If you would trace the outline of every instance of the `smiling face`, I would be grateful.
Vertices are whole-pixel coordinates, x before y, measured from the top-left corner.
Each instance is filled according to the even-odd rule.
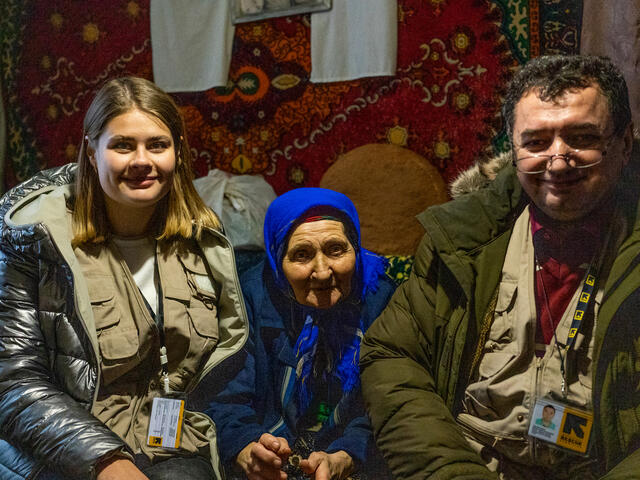
[[[555,408],[549,405],[548,405],[543,408],[542,417],[544,423],[549,424],[551,423],[555,414]]]
[[[355,252],[345,233],[343,223],[333,220],[320,220],[312,222],[303,223],[298,226],[289,237],[287,249],[283,259],[282,266],[286,278],[291,286],[296,300],[303,305],[323,309],[332,307],[349,296],[351,289],[351,282],[355,269],[356,257]]]
[[[587,144],[594,145],[607,152],[601,163],[593,167],[582,169],[571,168],[563,159],[556,158],[544,173],[532,175],[518,172],[519,181],[526,192],[538,208],[551,218],[562,221],[573,221],[581,219],[598,207],[613,189],[620,177],[622,168],[629,161],[631,145],[631,127],[621,136],[612,136],[613,124],[607,101],[598,88],[591,86],[586,88],[567,91],[555,100],[544,101],[539,98],[536,91],[532,91],[522,97],[515,108],[513,139],[517,159],[533,154],[547,155],[562,154]]]
[[[100,184],[105,196],[107,215],[117,234],[118,224],[124,219],[136,219],[136,223],[145,227],[157,204],[170,191],[176,165],[176,154],[171,133],[168,127],[159,120],[135,108],[110,120],[97,140],[97,145],[89,150],[90,161],[96,170]]]

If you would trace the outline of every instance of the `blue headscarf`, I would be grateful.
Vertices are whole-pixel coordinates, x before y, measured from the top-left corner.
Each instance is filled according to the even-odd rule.
[[[385,259],[361,247],[360,228],[359,219],[355,206],[347,196],[341,193],[327,189],[319,188],[299,188],[287,192],[274,200],[270,205],[266,213],[264,228],[264,238],[267,257],[277,285],[284,291],[288,291],[289,286],[282,269],[282,261],[289,235],[293,226],[304,219],[304,214],[310,210],[319,207],[327,207],[342,213],[351,224],[346,226],[346,230],[352,229],[355,234],[356,244],[352,245],[356,253],[356,269],[354,275],[355,284],[359,286],[358,299],[362,300],[368,292],[373,292],[377,290],[378,278],[385,270],[387,263]]]
[[[377,291],[379,279],[384,273],[387,264],[387,260],[361,247],[360,240],[360,226],[357,211],[349,198],[341,193],[321,188],[298,188],[290,191],[276,198],[269,207],[266,214],[264,228],[264,238],[267,258],[276,284],[285,295],[295,301],[282,268],[282,261],[287,247],[288,239],[294,228],[306,218],[306,213],[310,211],[326,213],[337,218],[345,224],[345,230],[357,257],[352,282],[352,291],[349,299],[353,304],[364,300],[366,293]],[[359,317],[353,322],[335,315],[323,316],[323,322],[328,322],[327,318],[335,318],[331,325],[323,324],[329,347],[335,354],[333,373],[340,379],[344,393],[350,392],[359,382],[358,358],[363,326]],[[304,412],[311,402],[310,378],[319,337],[318,326],[316,320],[321,316],[319,311],[305,307],[305,321],[294,347],[297,362],[296,375],[296,397],[299,411]]]

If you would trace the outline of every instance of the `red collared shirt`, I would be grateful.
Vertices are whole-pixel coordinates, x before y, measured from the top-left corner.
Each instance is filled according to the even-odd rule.
[[[601,247],[607,224],[611,216],[611,209],[606,207],[588,216],[580,223],[566,224],[552,220],[535,207],[530,206],[531,229],[536,260],[535,289],[537,316],[536,344],[549,344],[554,335],[554,332],[575,292],[580,286],[590,262],[594,261]],[[566,339],[557,339],[562,342]]]

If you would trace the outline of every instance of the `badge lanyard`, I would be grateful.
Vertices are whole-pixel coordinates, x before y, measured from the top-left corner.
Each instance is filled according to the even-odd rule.
[[[163,297],[162,286],[158,280],[158,297],[160,300],[158,303],[158,315],[156,321],[159,333],[161,345],[160,350],[161,375],[164,393],[168,395],[170,393],[169,380],[168,360],[164,328],[164,316]],[[155,268],[159,279],[159,275],[157,258]]]
[[[174,450],[180,448],[185,403],[184,399],[176,398],[177,392],[172,392],[170,388],[167,351],[165,339],[164,325],[163,297],[161,283],[158,282],[157,289],[159,301],[156,315],[145,298],[145,303],[158,329],[160,340],[160,356],[161,376],[164,396],[153,398],[147,437],[147,444],[152,447],[157,447]],[[155,273],[159,279],[158,263],[156,256]]]
[[[561,391],[563,398],[567,398],[566,377],[566,356],[573,345],[580,328],[594,290],[596,278],[595,271],[592,258],[586,273],[576,308],[573,316],[566,343],[563,349],[560,347],[552,317],[550,306],[544,282],[541,276],[544,297],[549,316],[553,329],[555,342],[560,358],[560,366],[562,378],[561,385]],[[542,270],[543,267],[538,260],[536,254],[536,261]]]
[[[164,329],[164,323],[163,298],[162,287],[159,281],[156,285],[157,295],[160,300],[158,303],[158,311],[156,314],[144,295],[140,292],[148,312],[154,321],[158,330],[160,342],[160,356],[161,376],[164,394],[169,394],[171,391],[169,385],[168,359]],[[156,278],[159,278],[159,273],[157,259],[157,255],[156,255],[154,271]]]
[[[556,446],[581,455],[586,455],[593,422],[593,413],[582,411],[567,404],[555,402],[548,398],[536,399],[531,417],[528,432],[530,436],[550,443]],[[554,338],[560,359],[561,381],[561,391],[563,399],[566,400],[568,395],[566,383],[566,361],[569,350],[573,347],[594,290],[596,277],[592,258],[583,281],[581,291],[568,334],[566,343],[562,349],[557,337],[556,329],[553,328]],[[544,282],[541,277],[544,297],[550,320],[551,326],[554,327],[550,306]],[[552,418],[546,418],[545,412],[548,408],[552,413]],[[536,255],[536,264],[540,264]]]
[[[592,412],[573,407],[569,404],[555,401],[549,397],[537,399],[533,409],[528,430],[529,435],[572,453],[587,456],[591,433],[594,421]],[[558,340],[546,288],[542,274],[540,279],[556,346],[560,358],[561,384],[561,390],[562,398],[566,401],[568,395],[566,373],[566,364],[569,351],[575,347],[575,341],[596,289],[596,277],[600,272],[605,255],[594,254],[590,262],[583,280],[576,307],[572,317],[565,345],[561,346]],[[602,245],[608,245],[611,238],[612,230],[610,227]],[[534,257],[537,265],[543,269],[534,250]]]

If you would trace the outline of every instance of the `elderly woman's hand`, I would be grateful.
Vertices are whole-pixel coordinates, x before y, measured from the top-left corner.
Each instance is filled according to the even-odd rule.
[[[286,439],[265,433],[260,438],[258,442],[252,442],[245,447],[236,457],[236,461],[246,474],[249,480],[283,480],[288,477],[281,469],[291,453],[291,450]]]
[[[300,467],[306,474],[310,475],[315,480],[330,480],[334,479],[338,480],[343,479],[352,473],[354,467],[354,463],[352,457],[344,451],[340,451],[330,454],[322,452],[312,452],[309,458],[300,462]]]

